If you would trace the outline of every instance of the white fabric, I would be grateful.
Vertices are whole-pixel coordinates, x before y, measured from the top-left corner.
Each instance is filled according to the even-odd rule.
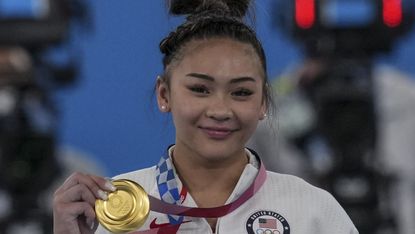
[[[317,188],[294,176],[280,174],[272,172],[267,172],[267,178],[265,183],[261,189],[249,200],[244,204],[233,212],[217,220],[216,234],[237,234],[248,233],[247,228],[247,223],[251,216],[257,212],[262,211],[272,211],[274,215],[278,214],[280,218],[288,223],[291,232],[283,231],[284,225],[279,221],[277,221],[278,233],[275,228],[274,233],[285,234],[285,233],[298,234],[354,234],[358,233],[348,216],[338,203],[329,193]],[[151,167],[146,169],[135,171],[114,177],[117,179],[123,178],[132,180],[138,183],[152,196],[159,198],[158,189],[156,183],[155,167]],[[258,163],[253,155],[250,154],[251,159],[249,164],[247,164],[233,192],[226,203],[228,203],[238,198],[253,181],[258,173]],[[192,220],[181,225],[178,234],[213,233],[207,221],[202,218],[197,218],[185,217],[185,220]],[[168,223],[167,215],[154,212],[150,212],[149,217],[146,222],[140,230],[149,230],[151,222],[155,219],[157,224]],[[196,207],[196,204],[189,193],[182,205]],[[254,233],[258,233],[258,217],[250,220],[256,220],[253,229]],[[99,227],[96,233],[103,234],[110,233],[101,227]],[[276,219],[270,216],[263,215],[261,218]]]

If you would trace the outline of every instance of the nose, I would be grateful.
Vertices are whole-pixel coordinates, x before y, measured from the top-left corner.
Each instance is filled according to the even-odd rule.
[[[217,121],[225,121],[231,119],[233,115],[233,112],[229,105],[224,98],[218,97],[210,101],[210,103],[206,111],[206,116],[213,119]]]

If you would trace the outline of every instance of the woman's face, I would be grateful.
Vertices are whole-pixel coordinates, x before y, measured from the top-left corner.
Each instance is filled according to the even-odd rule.
[[[196,154],[209,160],[219,160],[242,153],[246,143],[255,130],[258,122],[263,118],[266,111],[263,95],[263,81],[264,73],[258,56],[251,45],[228,39],[209,39],[190,42],[182,52],[183,56],[171,67],[170,86],[162,82],[157,83],[158,101],[160,106],[167,106],[161,111],[171,111],[176,130],[176,149],[190,153]]]

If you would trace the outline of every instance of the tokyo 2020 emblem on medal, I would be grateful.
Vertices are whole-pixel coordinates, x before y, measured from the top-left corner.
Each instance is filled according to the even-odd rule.
[[[249,234],[290,234],[290,227],[287,221],[284,217],[277,213],[272,211],[257,211],[249,217],[246,223],[246,229]]]
[[[99,199],[96,200],[95,207],[97,218],[101,225],[112,233],[126,233],[137,229],[143,225],[149,215],[150,207],[148,195],[142,187],[133,181],[122,179],[120,180],[114,180],[113,183],[117,190],[108,194],[108,200],[104,201]]]

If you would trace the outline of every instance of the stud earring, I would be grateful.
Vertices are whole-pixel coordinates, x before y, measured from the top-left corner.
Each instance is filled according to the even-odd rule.
[[[166,106],[164,105],[162,105],[161,108],[162,110],[166,110]]]
[[[267,116],[267,114],[265,112],[263,116],[265,119]]]

